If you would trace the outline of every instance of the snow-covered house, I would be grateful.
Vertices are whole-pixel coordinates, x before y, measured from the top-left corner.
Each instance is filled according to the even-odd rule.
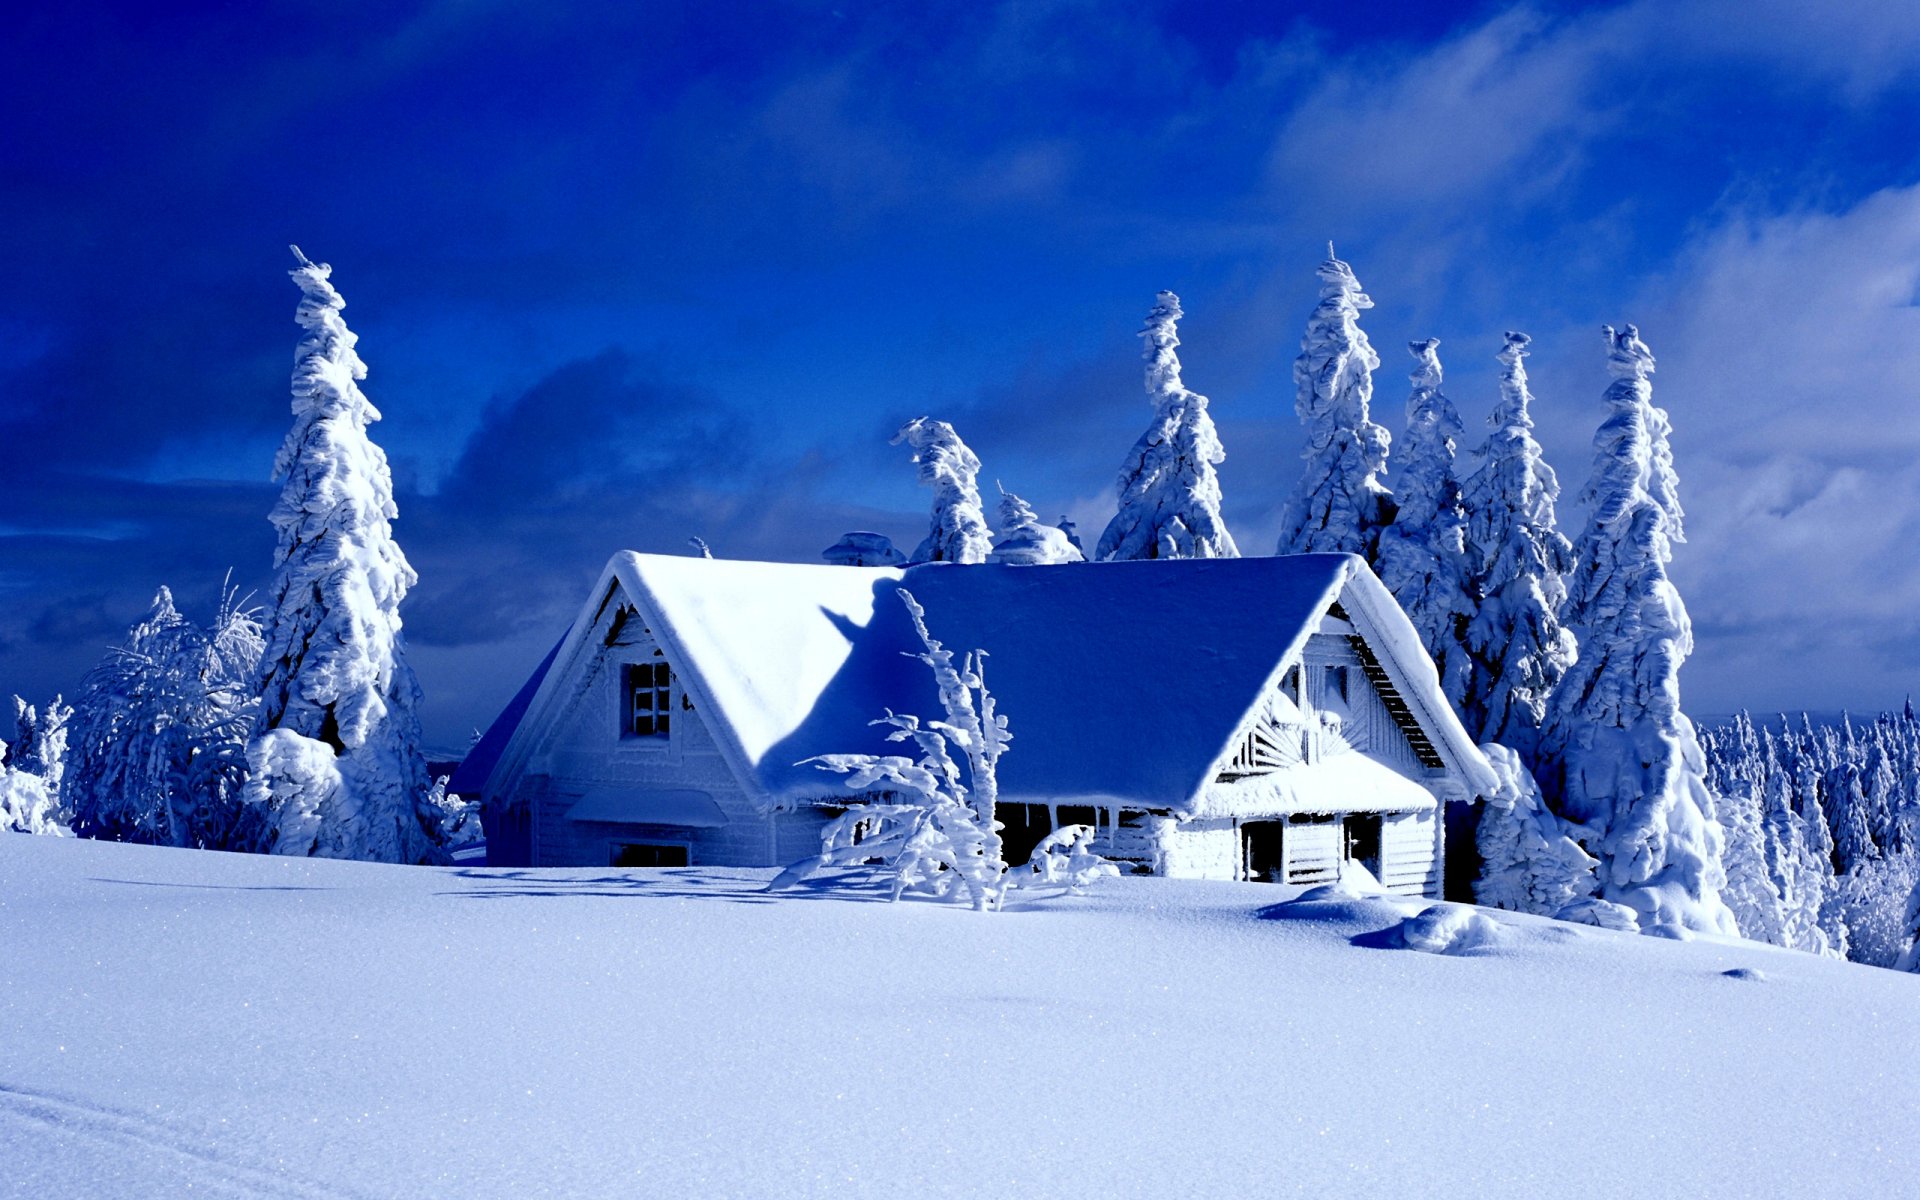
[[[1099,851],[1138,870],[1182,877],[1323,882],[1356,859],[1397,892],[1440,894],[1444,805],[1488,794],[1493,774],[1439,691],[1433,666],[1394,600],[1359,557],[1337,554],[1024,566],[934,564],[866,569],[620,554],[611,559],[572,628],[470,756],[454,787],[482,797],[493,865],[785,865],[818,852],[821,826],[850,802],[842,777],[802,762],[815,754],[888,751],[872,720],[887,711],[937,715],[938,701],[926,668],[902,653],[920,648],[897,591],[907,587],[925,607],[930,629],[951,648],[987,650],[986,678],[1015,737],[998,771],[1007,860],[1014,863],[1057,824],[1097,825]]]

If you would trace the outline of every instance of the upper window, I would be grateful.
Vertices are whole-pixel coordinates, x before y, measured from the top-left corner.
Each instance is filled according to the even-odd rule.
[[[668,664],[662,659],[649,662],[628,664],[624,668],[624,694],[625,716],[623,731],[628,736],[666,738],[670,732],[672,675]]]
[[[1348,668],[1342,664],[1326,667],[1326,693],[1329,698],[1345,702],[1351,700],[1349,693],[1349,677]]]

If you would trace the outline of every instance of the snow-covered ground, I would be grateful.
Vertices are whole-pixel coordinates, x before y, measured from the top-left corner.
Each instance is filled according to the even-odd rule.
[[[1122,879],[1085,898],[991,916],[842,889],[767,896],[762,872],[711,869],[543,872],[410,868],[0,836],[0,1194],[11,1197],[276,1196],[1031,1196],[1428,1195],[1783,1196],[1916,1194],[1911,1151],[1920,1139],[1920,978],[1737,942],[1674,942],[1499,914],[1492,944],[1454,957],[1397,948],[1401,910],[1379,899],[1277,904],[1290,892],[1267,886]]]

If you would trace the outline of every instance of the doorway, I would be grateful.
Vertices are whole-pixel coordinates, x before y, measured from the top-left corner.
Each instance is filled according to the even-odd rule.
[[[1245,860],[1245,875],[1249,881],[1282,883],[1286,882],[1284,821],[1252,821],[1241,825]]]
[[[1381,871],[1382,817],[1377,814],[1354,814],[1347,817],[1345,822],[1346,840],[1346,859],[1363,865],[1378,881]]]

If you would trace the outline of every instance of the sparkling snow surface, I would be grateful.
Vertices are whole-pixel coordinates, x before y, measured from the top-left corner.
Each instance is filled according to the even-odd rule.
[[[1403,930],[1423,905],[1337,897],[1277,906],[1291,891],[1270,886],[1121,879],[1085,898],[993,915],[836,889],[766,897],[752,871],[468,871],[229,855],[0,835],[0,1195],[38,1198],[162,1196],[991,1196],[1468,1195],[1742,1196],[1911,1194],[1920,1112],[1920,978],[1743,943],[1654,939],[1503,914],[1443,955],[1402,948],[1476,914],[1447,912]]]

